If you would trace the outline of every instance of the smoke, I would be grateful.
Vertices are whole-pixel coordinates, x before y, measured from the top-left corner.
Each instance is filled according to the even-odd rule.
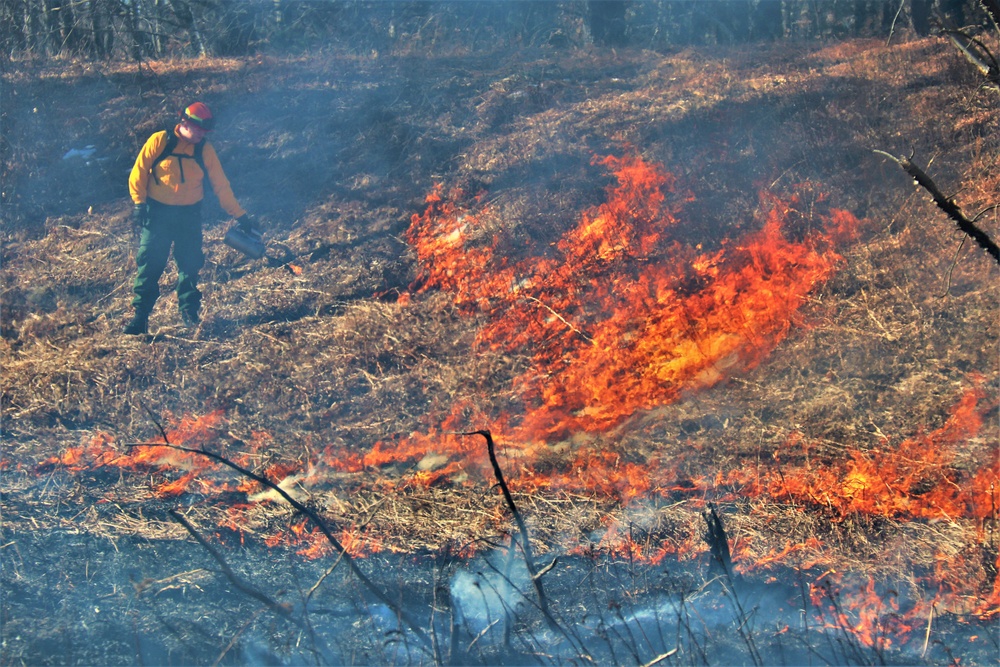
[[[512,559],[506,554],[494,552],[470,562],[467,567],[457,571],[450,582],[450,593],[456,619],[456,627],[461,626],[472,637],[484,636],[495,642],[506,631],[505,623],[519,614],[525,603],[524,591],[531,590],[530,576],[522,560]]]

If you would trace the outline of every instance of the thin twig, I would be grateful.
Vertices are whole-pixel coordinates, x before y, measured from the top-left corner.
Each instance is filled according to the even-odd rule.
[[[293,616],[288,606],[277,603],[268,596],[240,579],[217,550],[201,536],[193,526],[177,510],[171,509],[168,513],[176,521],[184,527],[187,531],[219,564],[224,574],[238,591],[262,603],[270,609],[284,618],[301,626],[300,621]]]
[[[549,306],[534,296],[526,295],[527,300],[534,302],[551,313],[555,317],[565,324],[569,329],[583,338],[589,343],[593,343],[593,339],[585,333],[576,327],[557,312]]]
[[[945,289],[943,294],[941,294],[939,298],[945,298],[949,293],[951,285],[953,272],[958,262],[959,255],[968,237],[963,237],[961,242],[949,267]]]
[[[227,645],[213,663],[211,667],[216,667],[220,664],[222,660],[234,646],[239,638],[246,629],[252,625],[263,610],[257,610],[246,622],[233,636]]]
[[[426,634],[409,614],[369,579],[339,541],[332,533],[325,521],[319,517],[317,513],[294,498],[272,481],[245,468],[222,456],[206,450],[167,444],[155,443],[129,443],[126,447],[161,446],[203,456],[218,462],[269,488],[277,493],[293,507],[311,520],[318,528],[347,564],[352,572],[373,595],[395,613],[397,617],[407,625],[427,648],[432,645]]]
[[[678,652],[676,648],[660,655],[645,663],[642,667],[651,667],[672,656]]]
[[[923,646],[921,653],[921,657],[925,656],[928,647],[931,630],[934,618],[935,606],[932,604],[930,608],[929,613]]]

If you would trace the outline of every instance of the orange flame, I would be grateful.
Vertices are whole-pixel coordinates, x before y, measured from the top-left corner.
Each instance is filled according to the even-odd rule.
[[[978,404],[985,398],[981,387],[973,386],[964,393],[952,409],[944,425],[930,433],[909,438],[894,448],[887,447],[874,451],[849,450],[849,460],[843,464],[834,463],[820,467],[782,468],[747,488],[750,495],[765,493],[775,498],[789,497],[803,503],[823,505],[834,511],[834,521],[856,513],[914,519],[986,518],[995,509],[1000,477],[1000,458],[995,450],[991,454],[992,461],[971,474],[963,473],[952,464],[957,449],[978,433],[982,426],[982,413]],[[791,442],[809,447],[796,437]]]
[[[123,451],[117,447],[113,436],[105,433],[97,433],[84,445],[69,448],[60,455],[46,459],[38,467],[42,469],[58,466],[74,471],[110,467],[125,470],[138,470],[142,469],[169,470],[181,469],[187,471],[180,478],[160,484],[155,493],[162,497],[172,497],[188,491],[191,483],[198,478],[206,487],[220,491],[226,488],[225,484],[213,484],[210,480],[200,479],[200,473],[216,467],[212,462],[201,456],[163,446],[153,446],[136,447]],[[197,417],[185,416],[166,432],[168,443],[191,448],[198,448],[213,441],[225,422],[222,410]]]
[[[509,251],[517,245],[489,224],[495,213],[482,195],[469,201],[459,193],[446,196],[441,185],[428,195],[425,213],[414,216],[406,235],[419,260],[419,277],[401,304],[432,288],[447,293],[461,310],[482,316],[486,323],[476,336],[476,346],[523,355],[529,369],[511,380],[522,402],[516,415],[487,414],[473,400],[457,402],[446,417],[429,416],[437,425],[392,442],[378,442],[367,453],[328,447],[322,462],[334,470],[354,473],[396,464],[405,470],[411,484],[459,483],[474,471],[481,480],[490,474],[482,441],[456,433],[486,427],[505,434],[507,458],[519,464],[508,482],[516,491],[582,490],[627,504],[636,497],[682,495],[695,505],[725,485],[745,494],[831,508],[835,521],[859,513],[915,519],[964,518],[995,519],[1000,483],[1000,455],[995,450],[984,467],[965,472],[953,465],[958,447],[980,432],[984,391],[974,386],[959,399],[943,427],[876,451],[850,450],[847,462],[758,472],[722,471],[715,478],[687,476],[658,460],[630,461],[575,440],[564,465],[542,471],[534,465],[548,444],[578,435],[608,431],[637,412],[675,401],[683,392],[710,386],[761,363],[792,330],[811,291],[835,272],[842,261],[835,248],[853,238],[859,222],[850,212],[818,206],[819,226],[799,212],[800,195],[782,198],[762,192],[759,230],[708,251],[684,242],[683,212],[693,198],[670,174],[636,156],[596,160],[612,172],[616,183],[607,188],[605,202],[580,213],[579,221],[542,255],[521,257]],[[122,454],[109,436],[101,435],[44,463],[70,468],[175,466],[187,472],[157,489],[161,496],[181,494],[210,464],[201,458],[156,446]],[[814,589],[814,600],[836,627],[852,632],[868,646],[888,646],[888,635],[903,636],[910,631],[892,596],[888,608],[871,581],[857,596]],[[682,542],[640,542],[612,521],[596,547],[619,557],[656,563],[669,553],[691,559],[708,548],[694,533]],[[807,569],[822,562],[822,543],[814,537],[801,544],[788,544],[740,567],[767,567],[794,557]],[[220,412],[183,421],[167,435],[170,442],[196,446],[208,443],[225,421]],[[317,558],[332,551],[324,536],[304,523],[291,526],[291,534],[268,537],[268,545],[292,544],[306,557]],[[389,547],[355,526],[337,534],[348,553],[363,556]],[[1000,614],[1000,577],[975,612],[986,619]],[[268,469],[271,479],[289,477],[292,466]],[[807,448],[813,444],[795,433],[787,446]],[[245,482],[238,489],[248,493],[258,488]],[[733,546],[737,558],[748,545]]]
[[[787,334],[808,293],[835,270],[841,258],[831,249],[834,241],[850,237],[858,221],[848,212],[833,210],[824,217],[826,231],[807,233],[802,241],[791,241],[782,229],[797,218],[796,197],[786,202],[762,193],[767,215],[761,230],[712,253],[703,253],[672,238],[684,204],[693,198],[679,190],[675,178],[636,156],[602,159],[599,163],[613,170],[618,184],[608,188],[606,202],[584,212],[579,223],[557,242],[555,256],[510,260],[500,251],[511,244],[485,232],[490,206],[474,202],[479,209],[465,208],[443,197],[440,187],[429,196],[425,214],[414,217],[406,237],[416,250],[422,273],[414,288],[420,291],[437,288],[451,293],[457,305],[487,313],[490,322],[478,335],[478,344],[495,349],[531,352],[531,369],[513,381],[525,403],[525,412],[513,436],[517,441],[558,440],[573,433],[606,431],[638,411],[673,401],[685,390],[713,385],[726,377],[760,362]]]
[[[839,573],[827,572],[810,585],[811,602],[818,608],[821,614],[819,621],[823,627],[848,633],[863,645],[881,650],[889,649],[895,641],[906,642],[914,627],[900,612],[896,592],[890,589],[878,591],[874,580],[870,578],[864,586],[839,587],[842,577]]]

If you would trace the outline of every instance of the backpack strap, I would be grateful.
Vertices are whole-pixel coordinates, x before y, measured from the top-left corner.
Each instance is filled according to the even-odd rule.
[[[178,161],[180,172],[181,182],[184,182],[183,166],[182,159],[192,157],[186,154],[180,154],[174,153],[179,141],[179,139],[175,133],[173,128],[169,127],[165,129],[167,136],[167,141],[163,149],[150,166],[150,172],[159,184],[159,180],[156,175],[155,171],[159,163],[171,156],[178,157]],[[201,168],[203,172],[207,175],[207,169],[204,162],[204,150],[205,140],[194,145],[194,152],[193,157]]]

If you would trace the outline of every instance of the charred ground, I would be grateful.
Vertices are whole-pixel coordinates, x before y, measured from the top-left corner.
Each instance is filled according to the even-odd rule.
[[[157,422],[182,432],[182,417],[215,414],[206,447],[248,459],[258,471],[304,472],[324,457],[368,452],[437,429],[459,401],[473,404],[467,430],[499,427],[481,421],[520,407],[510,381],[526,368],[526,356],[474,345],[484,315],[455,306],[442,292],[405,295],[419,270],[403,235],[437,182],[490,201],[494,225],[510,240],[511,257],[551,245],[587,208],[601,204],[612,178],[592,158],[635,153],[673,173],[694,195],[680,238],[709,250],[759,224],[759,190],[784,194],[807,184],[797,236],[809,233],[810,206],[836,205],[865,220],[835,276],[814,291],[786,338],[762,364],[642,413],[609,431],[544,443],[529,456],[505,450],[512,479],[527,467],[566,478],[579,451],[604,451],[624,464],[675,460],[677,487],[633,500],[625,480],[596,488],[565,486],[517,495],[541,553],[571,551],[606,564],[622,557],[609,526],[641,546],[669,545],[680,560],[666,569],[700,572],[707,557],[701,512],[707,499],[720,502],[744,577],[757,582],[831,570],[862,573],[912,599],[948,564],[966,584],[934,630],[943,633],[927,661],[986,662],[996,649],[996,490],[976,497],[985,510],[975,518],[932,519],[840,511],[828,499],[741,493],[746,478],[716,478],[732,471],[843,465],[856,451],[868,456],[945,428],[965,391],[981,390],[975,409],[983,422],[922,485],[961,484],[982,468],[997,467],[997,269],[874,149],[917,156],[968,212],[994,205],[998,190],[996,101],[942,39],[923,39],[890,45],[869,41],[742,50],[515,52],[481,56],[312,56],[153,63],[142,70],[71,64],[4,74],[7,201],[2,264],[4,663],[58,661],[59,650],[79,661],[211,662],[294,655],[294,629],[260,655],[239,628],[238,604],[221,602],[211,633],[185,613],[218,598],[203,571],[180,564],[205,555],[164,512],[173,505],[235,553],[285,560],[290,526],[301,522],[282,505],[263,502],[230,516],[253,492],[190,491],[166,501],[153,491],[182,473],[157,467],[138,474],[72,465],[63,454],[105,433],[112,449],[159,438]],[[124,338],[134,260],[125,177],[140,143],[186,100],[198,97],[220,110],[221,127],[213,136],[240,202],[261,218],[272,246],[268,259],[252,263],[221,243],[225,225],[217,206],[207,209],[204,323],[195,333],[182,330],[168,287],[152,316],[152,339]],[[385,586],[433,598],[434,584],[421,578],[455,565],[449,554],[499,540],[511,527],[488,473],[419,480],[445,451],[419,459],[381,462],[301,488],[335,525],[352,527],[372,569],[393,561]],[[96,617],[80,587],[121,610],[109,627],[133,626],[136,639],[169,627],[168,637],[150,648],[137,639],[96,650],[85,642]],[[337,649],[341,662],[386,662],[395,654],[369,654],[362,636]],[[912,660],[913,646],[903,652],[842,654],[843,661]],[[681,662],[726,662],[728,654],[690,653]],[[303,561],[293,581],[314,580],[315,561]],[[113,554],[124,544],[138,555],[128,568]],[[74,567],[100,562],[103,584]],[[64,157],[69,150],[93,145],[92,157]],[[260,565],[247,574],[281,587]],[[354,607],[329,611],[331,617],[355,618]],[[770,560],[789,545],[803,545],[781,560]],[[33,634],[35,607],[48,617]],[[996,237],[996,215],[980,220]]]

